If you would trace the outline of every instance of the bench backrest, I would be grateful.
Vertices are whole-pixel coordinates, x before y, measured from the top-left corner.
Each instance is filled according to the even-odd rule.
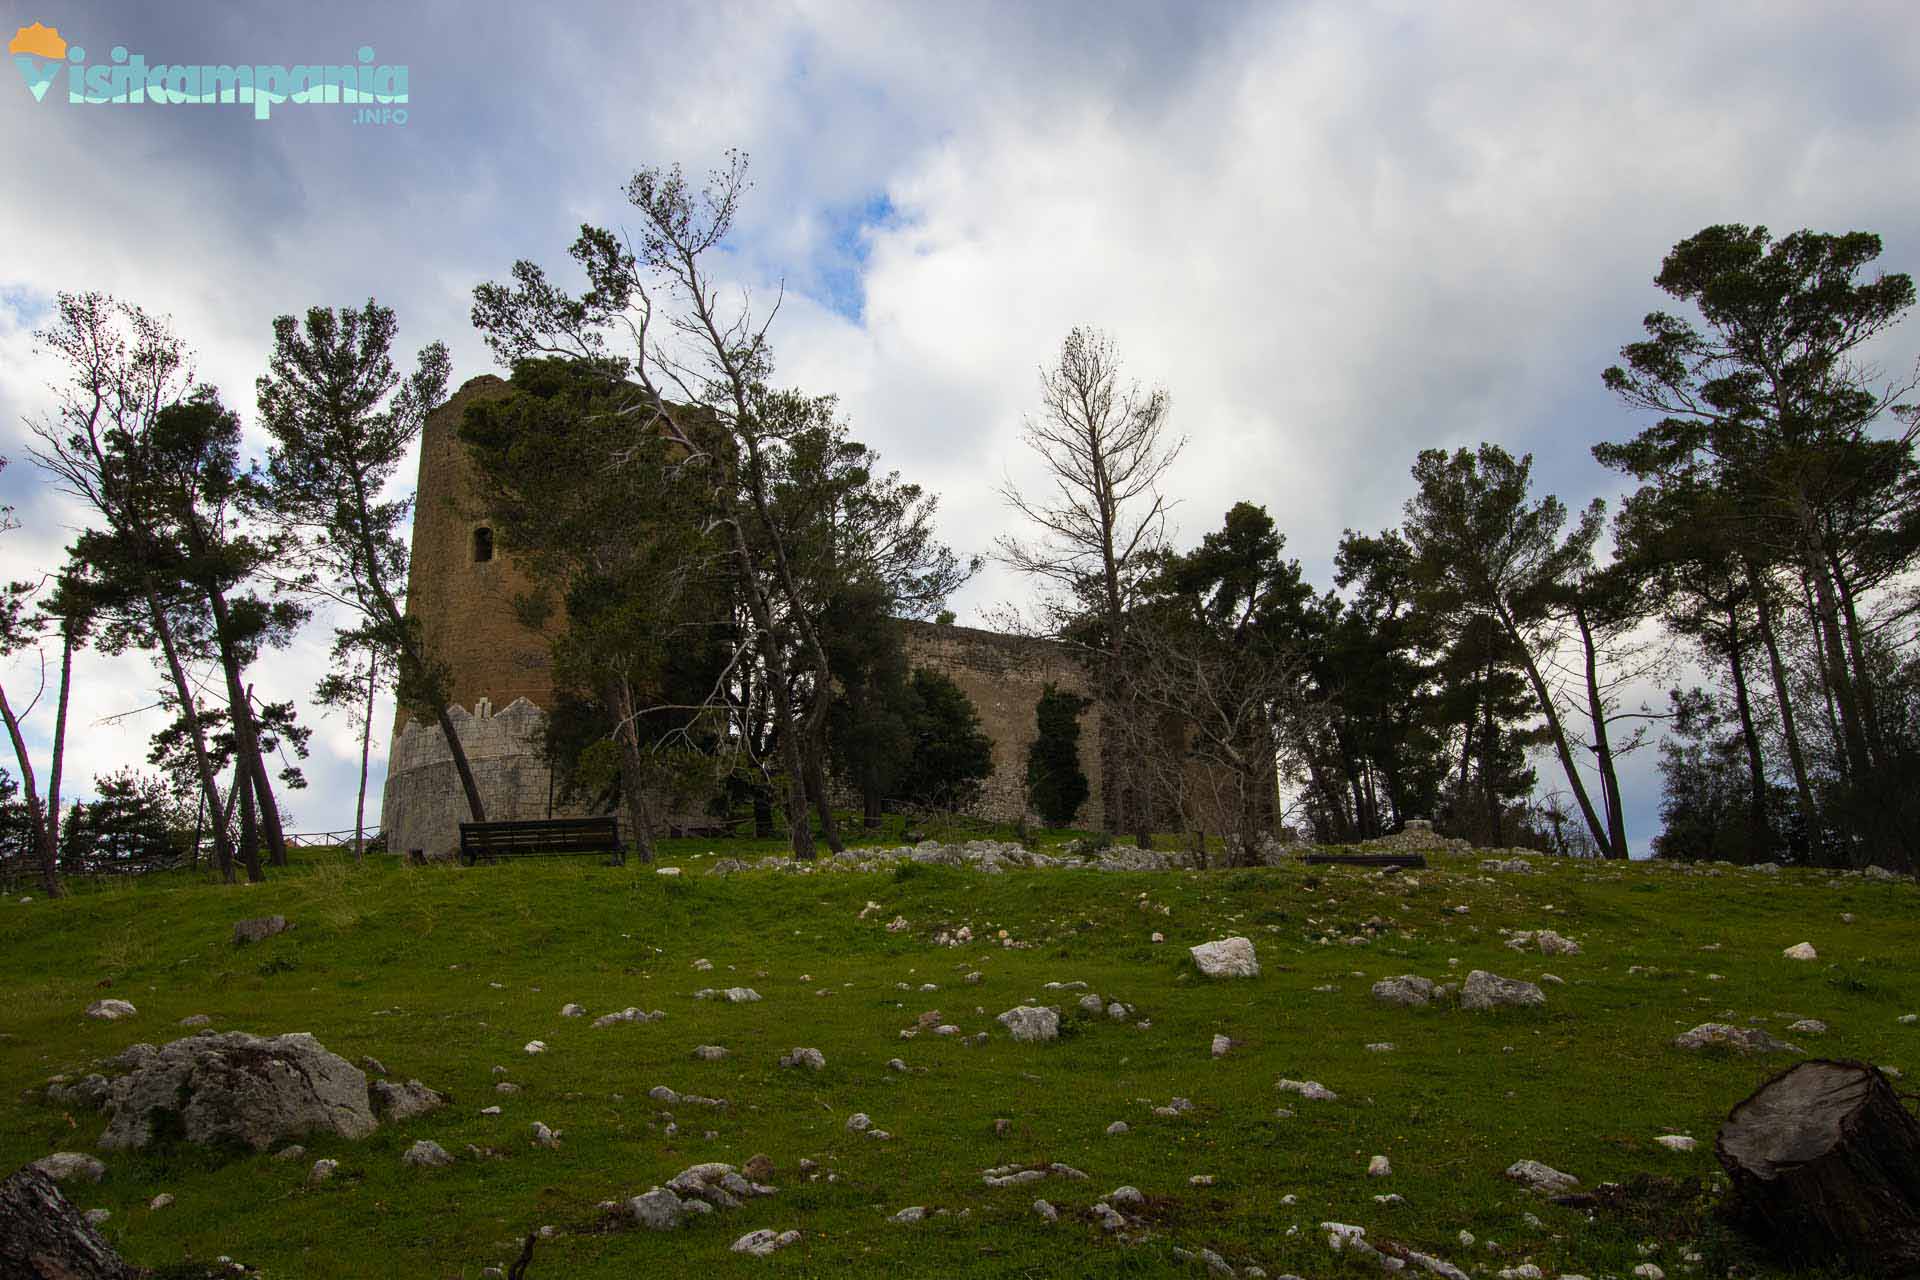
[[[462,850],[505,852],[549,850],[614,851],[620,847],[617,817],[538,820],[460,824]]]

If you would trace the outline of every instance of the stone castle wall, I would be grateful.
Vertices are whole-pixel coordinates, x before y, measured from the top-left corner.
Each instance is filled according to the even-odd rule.
[[[1015,821],[1026,809],[1025,785],[1027,752],[1038,733],[1036,706],[1048,683],[1087,696],[1087,675],[1072,651],[1059,643],[953,625],[902,621],[910,664],[933,670],[953,680],[967,694],[993,744],[993,768],[975,815],[1002,821]],[[1075,822],[1077,826],[1098,828],[1104,816],[1101,760],[1102,737],[1097,704],[1081,713],[1080,766],[1088,778],[1091,792]],[[1029,809],[1025,816],[1038,820]]]
[[[547,639],[518,622],[511,602],[534,585],[495,530],[490,560],[475,558],[475,531],[492,527],[477,501],[476,471],[456,432],[467,404],[508,394],[506,382],[486,374],[466,381],[424,424],[408,586],[408,613],[418,620],[428,652],[449,666],[452,715],[492,821],[548,817],[550,777],[539,734],[553,691]],[[1010,822],[1023,814],[1027,749],[1037,735],[1036,705],[1048,683],[1085,695],[1088,679],[1070,649],[1055,643],[958,626],[902,621],[910,662],[952,678],[971,700],[992,743],[994,767],[976,814]],[[391,850],[443,856],[458,847],[458,824],[469,816],[449,750],[439,727],[400,708],[396,714],[382,811]],[[1101,723],[1097,704],[1082,714],[1079,758],[1092,790],[1076,824],[1097,829],[1104,819]],[[555,802],[552,816],[576,816]]]
[[[487,699],[480,699],[473,713],[456,704],[449,713],[461,741],[491,822],[577,816],[583,811],[555,802],[552,793],[553,779],[540,742],[545,712],[523,697],[496,713]],[[430,858],[452,857],[459,849],[459,824],[469,818],[466,800],[443,731],[429,720],[410,720],[393,741],[384,793],[382,823],[391,852],[423,851]]]

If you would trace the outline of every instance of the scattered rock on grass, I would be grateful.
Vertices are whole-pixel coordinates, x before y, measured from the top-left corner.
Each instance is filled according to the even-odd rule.
[[[1779,1040],[1761,1028],[1741,1027],[1725,1023],[1705,1023],[1684,1032],[1672,1041],[1674,1047],[1692,1051],[1720,1049],[1744,1053],[1800,1052],[1799,1047]]]
[[[85,1016],[94,1020],[115,1021],[136,1016],[138,1011],[134,1005],[127,1001],[116,999],[101,999],[90,1004],[85,1011]]]
[[[1059,1027],[1059,1014],[1051,1007],[1019,1006],[1003,1012],[995,1019],[1007,1028],[1012,1038],[1018,1042],[1032,1042],[1057,1040]]]
[[[826,1061],[824,1055],[816,1048],[797,1047],[780,1058],[781,1067],[799,1068],[803,1067],[817,1072],[825,1069]]]
[[[1578,1178],[1537,1161],[1527,1159],[1516,1162],[1505,1170],[1504,1176],[1542,1194],[1562,1194],[1580,1185]]]
[[[401,1121],[439,1109],[447,1105],[447,1097],[414,1079],[399,1086],[385,1080],[375,1080],[369,1087],[371,1106],[376,1114],[391,1121]]]
[[[454,1162],[454,1158],[438,1144],[430,1140],[423,1139],[415,1142],[402,1156],[403,1164],[413,1167],[426,1168],[436,1168],[449,1166]]]
[[[1336,1101],[1339,1095],[1317,1081],[1282,1078],[1276,1082],[1275,1088],[1281,1091],[1296,1093],[1308,1100],[1319,1101]]]
[[[1235,936],[1190,947],[1190,953],[1201,973],[1209,978],[1234,978],[1257,977],[1260,972],[1253,943],[1247,937]]]
[[[236,922],[232,932],[233,945],[244,945],[259,942],[289,930],[292,926],[284,916],[274,915],[266,917],[247,919]]]
[[[1474,970],[1469,975],[1461,991],[1461,1008],[1468,1010],[1485,1010],[1502,1007],[1521,1007],[1540,1006],[1546,1003],[1544,992],[1535,984],[1507,978],[1482,970]]]
[[[1372,985],[1371,992],[1376,1000],[1386,1004],[1402,1007],[1420,1007],[1428,1005],[1434,997],[1435,985],[1431,980],[1417,975],[1408,974],[1384,979]]]
[[[106,1165],[97,1158],[84,1153],[68,1152],[56,1152],[31,1162],[32,1166],[57,1183],[81,1180],[96,1184],[102,1181],[107,1171]]]
[[[793,1230],[777,1233],[770,1229],[759,1229],[737,1239],[730,1247],[731,1251],[757,1256],[767,1256],[778,1250],[796,1243],[800,1238],[800,1232]]]
[[[144,1149],[164,1134],[176,1133],[197,1146],[239,1143],[263,1152],[281,1140],[320,1131],[352,1139],[365,1137],[376,1128],[365,1074],[303,1032],[271,1037],[231,1032],[193,1036],[161,1047],[141,1046],[131,1073],[115,1081],[107,1105],[113,1116],[99,1143],[105,1149]]]

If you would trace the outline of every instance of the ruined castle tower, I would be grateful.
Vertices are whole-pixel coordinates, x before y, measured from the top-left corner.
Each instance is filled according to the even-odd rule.
[[[427,652],[449,667],[451,712],[491,821],[529,819],[572,812],[553,806],[551,770],[540,737],[553,694],[547,641],[515,620],[512,600],[531,585],[477,503],[474,469],[456,433],[467,404],[507,394],[507,384],[496,376],[484,375],[471,379],[427,418],[422,435],[408,586],[408,613],[418,620]],[[403,706],[396,713],[381,820],[392,851],[445,856],[458,848],[458,824],[470,816],[443,732],[433,721],[412,717]]]
[[[488,374],[469,380],[425,422],[422,438],[408,588],[408,614],[418,620],[427,653],[448,667],[451,712],[491,822],[578,814],[558,802],[541,732],[554,696],[547,639],[518,623],[512,601],[532,585],[480,505],[474,467],[456,433],[467,404],[508,394],[507,382]],[[978,816],[1013,821],[1025,808],[1026,754],[1037,733],[1035,708],[1046,684],[1087,693],[1086,673],[1061,645],[958,626],[902,622],[910,662],[950,676],[967,694],[993,744],[994,771],[975,810]],[[440,726],[400,708],[395,716],[381,819],[390,851],[448,857],[459,848],[458,826],[471,816]],[[1081,759],[1093,791],[1077,820],[1095,828],[1103,822],[1101,717],[1091,709],[1082,721]]]

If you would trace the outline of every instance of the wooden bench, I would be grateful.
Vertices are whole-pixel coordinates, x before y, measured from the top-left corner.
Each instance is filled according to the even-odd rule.
[[[624,865],[624,847],[620,839],[617,816],[460,824],[460,862],[468,867],[483,859],[490,861],[505,857],[612,854],[610,865]]]
[[[1423,869],[1427,866],[1425,856],[1418,854],[1363,854],[1347,855],[1325,854],[1309,854],[1300,859],[1306,865],[1342,865]]]

